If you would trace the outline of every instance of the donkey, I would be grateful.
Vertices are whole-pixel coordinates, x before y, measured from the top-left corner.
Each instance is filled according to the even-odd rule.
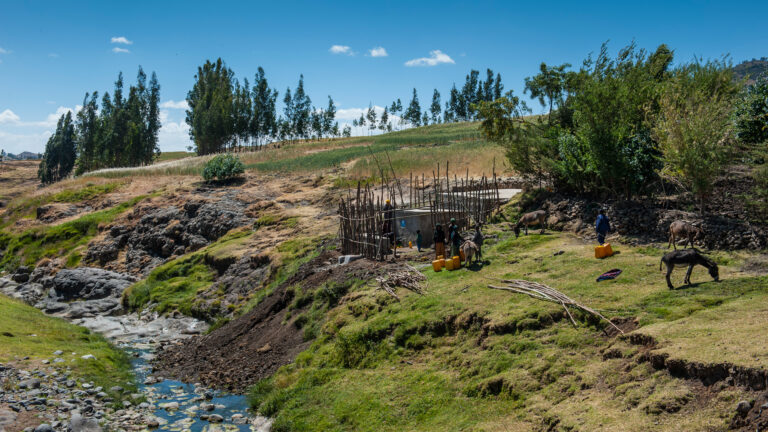
[[[543,234],[545,229],[544,227],[546,215],[546,210],[538,210],[532,212],[526,213],[522,215],[517,223],[514,227],[514,230],[516,238],[519,237],[521,227],[524,227],[525,231],[525,235],[528,235],[528,227],[537,225],[541,227],[541,234]]]
[[[461,249],[465,257],[466,263],[468,264],[472,262],[472,258],[474,257],[476,262],[479,260],[480,250],[478,246],[471,240],[467,240],[461,245]]]
[[[676,242],[678,238],[685,238],[684,249],[689,243],[693,248],[695,240],[699,239],[703,234],[703,229],[684,221],[679,220],[671,223],[669,229],[669,243],[668,248],[672,245],[676,251]]]
[[[707,268],[711,277],[713,278],[715,282],[719,282],[719,269],[716,263],[702,254],[695,248],[689,249],[675,250],[666,254],[661,258],[660,265],[660,272],[662,268],[662,264],[665,264],[667,269],[666,275],[666,279],[669,289],[674,289],[670,280],[670,276],[675,266],[680,266],[687,265],[688,267],[684,281],[686,285],[691,283],[690,278],[694,265],[701,265]]]

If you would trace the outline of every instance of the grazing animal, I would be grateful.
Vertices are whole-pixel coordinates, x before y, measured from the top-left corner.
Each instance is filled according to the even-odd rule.
[[[694,248],[694,241],[700,238],[703,233],[701,228],[684,221],[675,221],[670,224],[669,231],[669,243],[668,248],[673,245],[676,251],[676,242],[678,238],[685,238],[684,249],[689,244]]]
[[[477,262],[479,255],[479,248],[474,242],[470,240],[466,240],[461,246],[461,250],[465,257],[465,259],[468,264],[472,261],[473,257],[475,258],[475,262]]]
[[[544,234],[544,227],[546,215],[546,211],[542,210],[539,210],[527,213],[522,215],[517,223],[514,227],[514,230],[516,238],[519,237],[521,227],[524,227],[525,231],[525,235],[528,235],[528,227],[537,225],[541,227],[541,233]]]
[[[472,238],[472,242],[477,246],[477,255],[479,259],[482,259],[482,246],[484,241],[484,237],[481,231],[481,224],[478,223],[475,228],[475,233]]]
[[[670,280],[670,276],[675,266],[682,266],[687,265],[688,267],[684,281],[685,284],[690,284],[690,276],[695,265],[701,265],[707,268],[711,277],[717,282],[719,281],[719,269],[716,263],[702,254],[696,248],[675,250],[664,255],[661,259],[660,266],[661,271],[663,263],[667,266],[666,279],[669,289],[674,289]]]

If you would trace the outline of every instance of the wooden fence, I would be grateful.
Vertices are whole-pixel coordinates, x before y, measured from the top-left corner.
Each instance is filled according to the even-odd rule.
[[[390,243],[398,239],[398,219],[422,217],[416,214],[410,215],[406,210],[428,210],[432,228],[438,222],[447,225],[451,218],[455,219],[460,230],[468,230],[478,223],[484,224],[500,205],[499,184],[494,170],[492,177],[470,178],[468,171],[462,179],[455,174],[450,178],[447,162],[442,177],[439,164],[431,179],[410,175],[407,193],[403,194],[403,181],[395,177],[390,180],[383,180],[380,188],[372,187],[369,183],[364,186],[359,182],[356,191],[348,190],[347,196],[339,202],[339,233],[340,249],[343,254],[358,254],[370,259],[384,260],[390,253],[397,257],[396,249],[390,251]],[[386,200],[390,201],[390,207],[386,208]]]

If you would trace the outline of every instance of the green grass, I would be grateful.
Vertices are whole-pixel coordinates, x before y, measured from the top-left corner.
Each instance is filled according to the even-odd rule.
[[[54,358],[53,352],[60,350],[65,352],[60,357],[64,359],[65,363],[51,363],[51,367],[59,368],[61,373],[66,368],[71,368],[75,377],[81,377],[103,387],[107,393],[112,386],[119,385],[127,389],[129,393],[135,391],[136,387],[127,354],[113,346],[100,335],[91,333],[88,329],[70,324],[62,319],[47,316],[34,308],[0,294],[0,359],[1,363],[16,363],[22,367],[26,364],[36,364],[41,360]],[[87,354],[93,354],[97,360],[85,360],[80,357]],[[110,394],[115,398],[120,398],[119,394]],[[29,360],[19,360],[29,356]]]
[[[357,137],[315,141],[281,142],[267,149],[244,152],[239,154],[247,169],[262,172],[308,172],[332,168],[355,159],[367,156],[372,153],[394,152],[401,148],[415,146],[445,146],[457,143],[459,148],[464,144],[479,140],[480,136],[477,123],[452,123],[415,128],[368,137]],[[88,173],[83,176],[90,177],[119,178],[137,176],[178,175],[180,176],[200,176],[204,165],[212,156],[203,156],[179,159],[173,158],[158,161],[155,165],[144,167],[108,169]],[[424,152],[431,151],[425,148]]]
[[[196,156],[196,154],[192,152],[180,151],[175,151],[171,152],[163,152],[157,157],[156,162],[163,162],[192,157]]]
[[[427,272],[428,290],[423,297],[401,289],[399,302],[362,281],[353,286],[356,295],[336,306],[318,306],[318,291],[296,291],[295,309],[306,305],[305,312],[294,315],[303,328],[312,328],[308,336],[316,337],[309,350],[250,391],[251,406],[276,419],[274,430],[384,430],[536,430],[559,424],[562,430],[717,430],[725,428],[735,395],[725,391],[702,406],[690,403],[694,398],[687,384],[632,358],[604,360],[601,353],[616,342],[600,332],[606,324],[579,312],[573,312],[580,325],[571,325],[561,306],[517,294],[486,288],[496,278],[519,278],[546,283],[610,317],[637,317],[644,329],[671,323],[656,331],[669,333],[672,340],[685,336],[684,323],[701,315],[697,325],[706,328],[707,314],[732,316],[709,337],[715,345],[733,336],[738,320],[739,300],[748,296],[764,305],[768,294],[763,294],[766,278],[739,274],[740,253],[721,255],[723,282],[714,283],[702,269],[693,273],[694,287],[669,291],[657,266],[663,250],[616,245],[617,255],[602,261],[594,258],[592,246],[566,234],[537,232],[515,239],[513,234],[490,225],[487,233],[500,236],[486,245],[483,256],[491,263],[479,271]],[[621,268],[624,272],[617,280],[598,283],[594,279],[609,268]],[[746,330],[755,330],[766,323],[760,317],[737,333],[746,341]],[[682,277],[682,270],[673,274],[677,285]],[[680,411],[672,414],[664,410],[671,406]],[[638,350],[627,345],[628,356]]]
[[[0,249],[4,250],[0,264],[0,268],[6,269],[13,269],[21,265],[33,265],[43,258],[50,257],[65,257],[67,265],[73,266],[79,263],[82,253],[82,247],[86,245],[90,239],[98,233],[98,225],[108,223],[143,199],[145,196],[139,196],[108,209],[87,214],[77,219],[57,225],[33,228],[16,235],[6,232],[0,232]]]
[[[35,217],[35,212],[38,207],[52,203],[78,203],[94,199],[115,191],[126,183],[122,181],[95,184],[91,182],[86,183],[80,187],[70,188],[54,193],[45,194],[32,197],[21,197],[14,200],[9,203],[5,212],[0,220],[0,226],[7,226],[21,218],[25,218]]]
[[[169,313],[175,311],[190,316],[211,321],[217,318],[201,305],[199,295],[208,289],[212,284],[216,275],[216,260],[223,260],[240,254],[243,244],[250,238],[252,231],[245,229],[238,229],[227,234],[209,246],[166,263],[152,270],[147,278],[134,284],[123,293],[123,305],[130,310],[140,310],[150,304],[154,305],[153,309],[160,313]]]
[[[294,158],[260,162],[246,165],[246,169],[265,172],[269,171],[290,172],[300,171],[305,172],[326,169],[338,166],[345,162],[374,153],[376,154],[388,151],[396,151],[397,145],[393,144],[365,146],[347,147],[319,152],[300,156]]]

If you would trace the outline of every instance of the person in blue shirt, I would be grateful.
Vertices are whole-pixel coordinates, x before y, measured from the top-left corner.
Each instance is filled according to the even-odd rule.
[[[606,235],[611,229],[610,222],[608,218],[605,214],[605,209],[600,209],[598,216],[595,223],[595,227],[597,235],[597,240],[600,245],[604,244]]]

